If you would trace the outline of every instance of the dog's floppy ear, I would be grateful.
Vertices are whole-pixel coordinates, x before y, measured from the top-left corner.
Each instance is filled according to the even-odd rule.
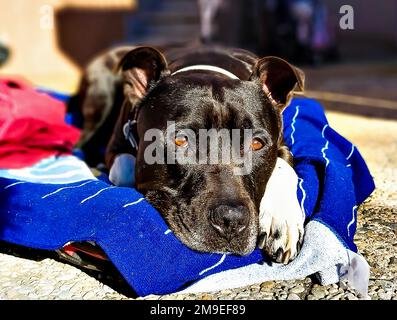
[[[255,65],[251,77],[252,80],[259,79],[261,83],[263,90],[273,105],[283,110],[288,104],[292,96],[292,92],[303,92],[304,88],[304,83],[305,77],[303,71],[292,65],[283,59],[276,57],[270,56],[259,59]]]
[[[124,84],[124,94],[133,104],[141,99],[145,96],[151,82],[153,81],[157,81],[163,76],[169,73],[166,60],[163,54],[151,47],[138,47],[128,52],[119,62],[117,69],[122,71]]]

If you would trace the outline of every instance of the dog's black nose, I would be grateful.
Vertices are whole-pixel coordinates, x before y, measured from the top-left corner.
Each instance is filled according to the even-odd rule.
[[[248,209],[244,206],[237,206],[221,205],[211,210],[210,219],[209,219],[212,226],[223,236],[228,237],[240,234],[242,232],[247,228],[249,220],[249,214]]]

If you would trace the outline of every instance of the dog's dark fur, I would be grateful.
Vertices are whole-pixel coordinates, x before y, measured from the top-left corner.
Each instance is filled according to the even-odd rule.
[[[191,248],[206,252],[230,252],[243,255],[251,252],[257,244],[259,205],[277,158],[282,157],[291,163],[291,156],[283,142],[281,113],[288,103],[293,90],[303,88],[303,75],[299,70],[279,58],[267,57],[260,59],[251,53],[240,49],[226,49],[202,47],[176,50],[162,53],[150,47],[141,47],[132,50],[122,58],[119,65],[123,78],[124,102],[114,131],[107,148],[106,165],[110,169],[116,156],[123,153],[130,153],[136,155],[136,187],[161,213],[177,237]],[[214,165],[146,164],[143,157],[145,149],[150,142],[144,141],[143,136],[148,129],[156,128],[165,131],[168,121],[175,121],[178,128],[189,128],[196,132],[200,129],[252,129],[265,146],[260,150],[253,152],[253,168],[250,174],[241,176],[233,174],[231,165],[220,164]],[[235,74],[241,80],[233,80],[222,74],[210,71],[188,71],[172,75],[177,69],[198,64],[216,65]],[[135,151],[124,137],[123,126],[130,119],[138,120],[134,134],[139,146]],[[213,228],[220,224],[223,228]]]
[[[119,116],[124,99],[123,88],[123,81],[122,76],[118,73],[114,72],[121,58],[127,53],[135,47],[127,46],[113,49],[100,54],[87,65],[81,78],[77,94],[69,101],[69,112],[80,114],[82,121],[82,134],[77,147],[82,149],[85,155],[85,160],[90,166],[94,167],[104,161],[101,151],[105,148],[113,132],[114,126]]]

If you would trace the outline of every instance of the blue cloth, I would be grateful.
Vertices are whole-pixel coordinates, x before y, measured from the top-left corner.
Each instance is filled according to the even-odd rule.
[[[316,220],[326,225],[333,230],[347,248],[357,253],[357,249],[353,241],[356,228],[357,207],[371,194],[375,187],[373,179],[364,160],[354,144],[348,141],[329,126],[322,107],[317,101],[305,98],[293,99],[291,104],[284,113],[284,133],[285,141],[294,156],[294,168],[299,177],[298,190],[298,198],[308,220]]]
[[[9,170],[2,170],[0,176],[0,207],[0,239],[15,244],[40,249],[55,250],[60,248],[69,241],[94,241],[99,244],[126,280],[139,295],[164,294],[177,291],[202,278],[214,273],[255,263],[262,263],[265,259],[258,249],[246,257],[195,252],[181,243],[168,228],[161,216],[135,189],[115,187],[94,178],[87,177],[83,180],[56,184],[52,179],[50,183],[37,183],[30,179],[13,178]],[[316,220],[329,227],[347,248],[356,251],[353,239],[356,227],[357,206],[374,190],[374,184],[367,167],[357,148],[329,127],[322,108],[316,101],[309,99],[294,99],[284,113],[285,140],[294,155],[295,167],[299,177],[298,198],[308,220]],[[49,164],[48,173],[56,166]]]

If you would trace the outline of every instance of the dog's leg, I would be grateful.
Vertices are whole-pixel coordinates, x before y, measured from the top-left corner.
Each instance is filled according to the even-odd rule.
[[[130,154],[124,153],[116,156],[110,170],[109,179],[114,185],[124,187],[135,187],[135,171],[134,173],[135,165],[135,157]]]
[[[305,217],[297,198],[297,190],[298,178],[294,170],[286,161],[279,157],[277,160],[276,166],[268,182],[265,193],[260,203],[259,224],[259,247],[265,251],[271,258],[277,262],[287,263],[295,258],[299,252],[303,238]]]

